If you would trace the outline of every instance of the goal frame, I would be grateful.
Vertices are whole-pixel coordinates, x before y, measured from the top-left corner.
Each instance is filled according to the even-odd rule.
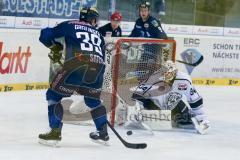
[[[120,62],[121,48],[121,44],[126,43],[135,43],[133,42],[140,43],[150,43],[154,44],[167,43],[171,43],[173,44],[172,49],[172,58],[171,60],[175,62],[176,58],[176,41],[174,40],[153,39],[142,38],[122,38],[118,39],[115,45],[116,51],[115,55],[115,59],[113,63],[113,67],[112,84],[112,89],[111,104],[110,109],[111,107],[110,118],[110,123],[114,126],[116,110],[117,102],[117,95],[118,85],[117,87],[118,81],[119,68]]]

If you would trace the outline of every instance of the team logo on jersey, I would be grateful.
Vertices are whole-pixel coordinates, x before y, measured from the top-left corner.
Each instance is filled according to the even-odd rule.
[[[149,24],[147,23],[145,23],[144,26],[145,28],[149,28]]]
[[[170,110],[174,109],[180,100],[181,100],[182,96],[180,93],[175,92],[171,92],[171,94],[170,92],[167,98],[167,109]]]
[[[181,83],[179,83],[178,86],[178,90],[187,90],[187,84]]]

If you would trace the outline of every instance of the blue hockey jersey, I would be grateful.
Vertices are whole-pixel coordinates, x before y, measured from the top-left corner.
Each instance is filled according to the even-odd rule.
[[[159,21],[153,17],[151,16],[149,16],[148,20],[145,22],[143,22],[142,18],[137,19],[136,23],[135,24],[134,28],[131,33],[129,37],[137,37],[154,38],[163,39],[167,39],[167,35],[166,34],[162,28],[162,27]]]
[[[41,30],[41,34],[39,39],[45,46],[49,48],[50,47],[55,43],[57,38],[62,38],[62,36],[65,40],[65,52],[66,50],[65,56],[65,60],[67,60],[76,56],[76,54],[81,53],[88,54],[86,53],[93,54],[94,54],[96,60],[97,59],[101,59],[98,61],[104,61],[105,56],[104,51],[104,47],[105,43],[103,37],[95,27],[87,23],[78,21],[66,21],[62,23],[53,28],[46,28]]]

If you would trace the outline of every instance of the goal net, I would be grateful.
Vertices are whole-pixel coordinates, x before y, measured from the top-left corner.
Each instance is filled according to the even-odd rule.
[[[104,80],[103,90],[107,90],[112,93],[111,99],[106,100],[106,98],[104,102],[106,106],[110,106],[110,118],[112,125],[116,119],[116,109],[118,105],[123,104],[127,106],[132,106],[136,103],[131,97],[136,87],[144,80],[150,77],[154,72],[159,70],[164,62],[168,60],[175,60],[176,41],[172,40],[146,39],[147,38],[110,38],[106,40],[106,64],[107,64],[105,73]]]
[[[148,39],[146,38],[105,38],[105,60],[106,68],[105,70],[102,91],[110,94],[102,94],[101,99],[103,104],[107,109],[109,119],[113,125],[116,120],[116,109],[119,105],[124,104],[128,106],[132,106],[136,103],[131,98],[135,88],[144,80],[145,80],[156,71],[160,69],[162,64],[167,60],[171,60],[175,61],[176,42],[172,40]],[[64,121],[73,122],[73,121],[77,123],[82,121],[91,120],[91,118],[88,107],[87,107],[82,100],[82,104],[77,104],[80,109],[77,114],[73,114],[69,111],[69,107],[75,100],[78,101],[79,98],[63,100],[62,103],[64,107]],[[52,64],[51,72],[54,72],[58,66]],[[50,72],[50,76],[55,74],[51,73]]]

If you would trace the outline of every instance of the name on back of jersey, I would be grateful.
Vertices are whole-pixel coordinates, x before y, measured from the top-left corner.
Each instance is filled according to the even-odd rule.
[[[91,33],[99,36],[100,38],[100,33],[98,31],[87,26],[79,25],[75,25],[75,30],[83,30]]]
[[[90,62],[94,63],[103,64],[104,64],[104,62],[103,58],[102,58],[99,56],[94,54],[90,54]]]

